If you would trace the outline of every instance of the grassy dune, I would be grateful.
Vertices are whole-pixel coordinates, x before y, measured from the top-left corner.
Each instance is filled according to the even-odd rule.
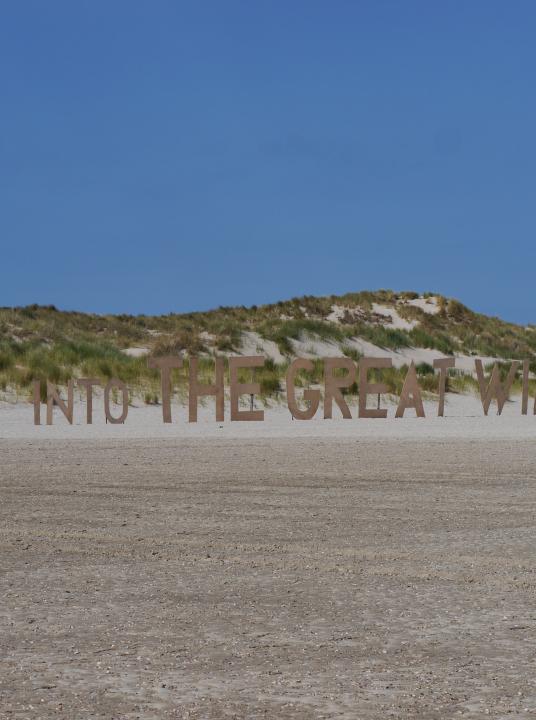
[[[455,353],[511,359],[535,358],[532,370],[536,372],[536,326],[524,327],[473,312],[458,301],[435,295],[426,295],[420,300],[433,299],[434,313],[427,312],[412,302],[420,298],[416,293],[397,293],[387,290],[323,297],[306,296],[263,306],[221,307],[212,311],[158,316],[100,315],[61,311],[52,306],[31,306],[0,309],[0,391],[27,398],[33,379],[50,380],[62,386],[72,377],[95,377],[105,381],[112,377],[120,377],[147,402],[158,402],[159,380],[157,372],[147,369],[147,357],[131,357],[124,350],[133,347],[146,348],[152,355],[184,354],[186,375],[189,355],[200,355],[200,377],[210,382],[214,356],[239,353],[243,331],[255,332],[262,339],[275,343],[284,359],[278,363],[268,360],[264,369],[256,371],[264,397],[278,397],[286,369],[294,354],[293,341],[310,338],[337,344],[343,353],[358,361],[360,355],[348,342],[358,337],[382,348],[395,349],[411,347],[437,349],[438,355]],[[396,328],[376,311],[378,305],[394,309],[399,317],[414,325],[409,329]],[[399,393],[405,372],[404,368],[381,373],[393,393]],[[424,390],[434,391],[436,383],[431,366],[422,362],[418,368]],[[463,390],[474,385],[473,378],[459,374],[451,382],[451,388]],[[306,381],[322,382],[322,364],[319,359]],[[332,318],[334,308],[340,309],[336,319]]]

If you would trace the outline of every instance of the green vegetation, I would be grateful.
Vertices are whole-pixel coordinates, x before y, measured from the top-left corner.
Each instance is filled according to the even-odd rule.
[[[319,339],[331,341],[341,342],[345,339],[345,335],[338,325],[324,321],[304,318],[300,320],[286,320],[276,325],[273,323],[265,323],[258,328],[259,332],[264,339],[275,341],[283,355],[292,355],[292,347],[291,340],[298,340],[304,337],[315,337]]]
[[[434,303],[434,312],[425,312],[417,301],[418,293],[378,290],[323,297],[305,296],[263,306],[221,307],[212,311],[158,316],[100,315],[58,311],[54,306],[31,306],[15,308],[0,308],[0,390],[28,397],[33,379],[49,380],[64,386],[72,377],[96,377],[104,382],[112,377],[122,378],[146,403],[157,403],[160,397],[159,374],[148,369],[146,356],[135,357],[123,352],[128,348],[145,348],[151,355],[183,354],[186,362],[177,377],[187,378],[189,355],[199,355],[199,376],[207,383],[213,378],[213,355],[228,355],[240,352],[242,332],[255,332],[260,340],[275,342],[284,360],[278,364],[270,360],[255,373],[265,397],[277,397],[284,388],[284,375],[294,352],[293,342],[302,341],[308,347],[318,341],[329,343],[357,362],[360,356],[356,340],[364,340],[378,347],[393,350],[411,347],[428,348],[443,354],[461,353],[474,356],[532,360],[531,371],[536,372],[536,326],[524,327],[473,312],[459,301],[427,293],[424,297]],[[390,307],[414,326],[408,330],[399,329],[374,309],[377,305]],[[394,368],[381,372],[382,379],[394,394],[400,391],[405,372]],[[417,368],[423,388],[434,392],[437,382],[431,366],[421,363]],[[455,372],[449,382],[450,390],[475,390],[474,378]],[[322,363],[315,359],[313,373],[299,373],[298,382],[322,383]]]

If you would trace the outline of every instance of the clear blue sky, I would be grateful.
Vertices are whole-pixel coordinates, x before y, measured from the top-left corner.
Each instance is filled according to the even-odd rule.
[[[479,310],[522,322],[536,322],[536,43],[536,3],[531,1],[315,2],[181,2],[21,0],[3,3],[0,24],[0,234],[2,266],[0,305],[38,303],[99,312],[164,313],[233,304],[258,304],[303,294],[325,294],[380,288],[435,290],[456,297]]]

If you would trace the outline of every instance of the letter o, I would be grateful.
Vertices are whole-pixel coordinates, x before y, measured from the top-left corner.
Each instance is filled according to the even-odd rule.
[[[112,424],[119,424],[124,423],[128,413],[128,403],[129,405],[128,389],[125,383],[116,378],[112,378],[105,387],[104,394],[104,401],[105,415],[108,422]],[[110,410],[110,391],[114,388],[116,388],[122,392],[122,398],[123,410],[121,415],[117,418],[113,417]]]

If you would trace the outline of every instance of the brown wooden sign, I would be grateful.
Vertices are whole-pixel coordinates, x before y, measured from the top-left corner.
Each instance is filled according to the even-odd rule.
[[[348,357],[323,358],[324,368],[323,389],[306,387],[298,394],[296,379],[300,371],[307,373],[313,370],[312,360],[297,358],[290,363],[286,376],[286,395],[289,412],[297,420],[309,420],[316,416],[323,396],[323,418],[332,419],[334,403],[344,419],[361,418],[387,418],[387,409],[380,406],[380,398],[389,392],[386,383],[370,381],[371,370],[381,377],[381,370],[392,367],[392,361],[388,358],[365,357],[360,359],[358,365]],[[259,356],[237,356],[228,358],[229,377],[230,421],[264,421],[264,411],[254,408],[254,398],[260,394],[260,383],[255,381],[255,370],[263,367],[266,358]],[[188,417],[190,422],[197,422],[199,397],[215,396],[215,421],[222,422],[225,417],[225,374],[224,357],[214,358],[214,384],[200,384],[198,377],[198,359],[192,356],[189,360],[188,385]],[[519,366],[519,361],[513,361],[506,378],[502,381],[498,365],[494,365],[491,375],[487,379],[481,359],[475,359],[475,368],[484,415],[488,414],[491,404],[495,402],[500,416],[507,400]],[[126,383],[113,377],[104,387],[104,411],[107,422],[113,424],[124,423],[128,415],[129,393]],[[183,361],[179,355],[148,359],[148,367],[160,370],[162,402],[162,418],[164,423],[172,422],[171,400],[173,389],[172,371],[182,369]],[[426,417],[415,364],[411,362],[407,372],[395,413],[395,418],[402,418],[408,410],[421,419]],[[73,421],[75,381],[70,380],[67,387],[67,400],[62,399],[59,387],[47,381],[46,422],[49,426],[53,423],[54,407],[58,408],[71,425]],[[433,366],[437,371],[437,416],[444,416],[446,386],[449,369],[456,367],[456,360],[453,356],[433,360]],[[79,378],[76,382],[77,387],[84,390],[86,399],[86,424],[93,423],[93,398],[94,388],[101,386],[101,381],[93,378]],[[529,360],[523,361],[521,414],[528,414],[529,392]],[[41,425],[41,392],[40,381],[33,381],[34,424]],[[359,396],[357,413],[348,405],[349,389],[356,384]],[[240,402],[246,395],[250,401],[250,409],[241,409]],[[112,404],[122,406],[120,415],[112,413]],[[368,402],[371,397],[377,398],[377,407],[369,407]],[[250,374],[250,382],[242,382],[244,373]],[[533,412],[536,414],[536,399]]]

